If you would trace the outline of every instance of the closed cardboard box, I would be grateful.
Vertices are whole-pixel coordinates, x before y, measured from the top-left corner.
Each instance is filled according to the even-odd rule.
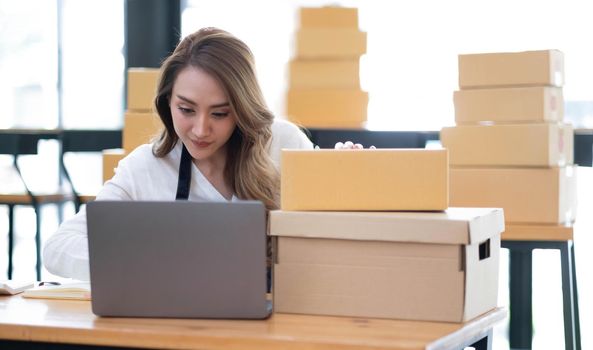
[[[153,138],[157,136],[162,127],[162,123],[158,115],[151,113],[142,113],[126,112],[124,118],[123,139],[122,141],[124,150],[130,152],[142,144],[150,143]]]
[[[103,182],[110,180],[114,176],[115,172],[115,168],[117,168],[119,161],[124,158],[128,154],[122,149],[109,149],[102,152],[103,159],[102,163],[103,171]]]
[[[463,124],[485,122],[503,123],[516,122],[557,122],[562,121],[564,114],[564,104],[562,88],[554,87],[522,87],[516,88],[477,89],[454,91],[455,118],[456,124]]]
[[[319,149],[317,150],[283,150],[281,166],[281,209],[286,210],[344,210],[348,211],[385,210],[445,210],[448,206],[448,166],[446,150],[406,149],[381,149],[347,150]]]
[[[159,69],[153,68],[128,68],[127,97],[127,111],[148,112],[154,110],[154,100],[156,96],[158,81],[160,72]]]
[[[454,166],[532,166],[536,167],[561,166],[573,163],[573,132],[571,124],[541,123],[532,124],[467,125],[442,128],[440,136],[442,145],[450,151],[450,164]]]
[[[576,169],[572,166],[567,167],[533,168],[450,168],[450,202],[451,206],[476,207],[503,207],[507,223],[535,223],[554,224],[571,222],[575,220],[576,206]]]
[[[358,29],[358,12],[357,8],[353,8],[330,6],[324,7],[305,7],[300,9],[300,28],[322,28],[326,27],[351,28]]]
[[[291,89],[315,89],[322,88],[331,89],[353,89],[360,90],[359,67],[359,59],[344,59],[342,60],[292,60],[290,63],[290,78],[289,80]]]
[[[292,89],[288,91],[287,100],[287,115],[289,120],[295,123],[307,127],[334,128],[361,128],[367,119],[368,93],[357,89]]]
[[[362,32],[357,29],[339,28],[301,28],[296,34],[296,58],[301,59],[347,59],[345,58],[355,59],[366,53],[366,32]]]
[[[501,53],[467,54],[458,56],[459,72],[459,85],[461,89],[477,88],[484,87],[549,85],[561,87],[564,83],[564,70],[563,53],[557,50],[534,51]]]
[[[274,260],[274,308],[276,312],[404,319],[429,321],[464,322],[496,307],[497,301],[500,234],[505,228],[502,209],[449,208],[446,212],[299,212],[271,211],[270,216],[270,235],[278,237]]]

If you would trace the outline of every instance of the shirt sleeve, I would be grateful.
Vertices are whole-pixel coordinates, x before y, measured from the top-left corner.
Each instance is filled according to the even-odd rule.
[[[272,125],[272,141],[270,149],[270,155],[274,163],[278,169],[280,168],[281,154],[281,149],[314,149],[313,144],[301,129],[294,124],[288,121],[280,119],[276,119]]]

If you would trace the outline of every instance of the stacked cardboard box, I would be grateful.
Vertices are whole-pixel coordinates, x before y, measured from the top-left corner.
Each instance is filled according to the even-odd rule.
[[[503,207],[508,225],[541,224],[555,225],[573,222],[576,208],[575,193],[576,182],[573,161],[573,131],[571,125],[563,123],[563,54],[556,50],[509,53],[459,55],[459,91],[454,92],[456,127],[443,128],[441,132],[441,142],[450,152],[450,174],[451,206]]]
[[[505,229],[502,209],[448,208],[448,156],[446,150],[395,149],[359,150],[283,150],[281,168],[281,209],[270,213],[270,234],[275,238],[273,287],[275,312],[279,312],[437,321],[464,322],[496,307],[500,234]]]
[[[157,135],[163,124],[154,110],[154,100],[156,95],[159,73],[159,69],[153,68],[128,68],[127,109],[124,116],[124,124],[122,132],[122,141],[123,149],[113,150],[108,150],[103,152],[103,181],[109,180],[114,174],[114,169],[120,160],[137,147],[143,144],[148,143]]]
[[[358,29],[358,13],[356,8],[324,7],[320,8],[300,8],[300,28],[296,34],[294,58],[289,63],[290,78],[287,99],[287,113],[289,120],[306,127],[321,127],[358,128],[362,127],[367,118],[368,94],[360,89],[359,72],[359,57],[366,52],[366,34]]]

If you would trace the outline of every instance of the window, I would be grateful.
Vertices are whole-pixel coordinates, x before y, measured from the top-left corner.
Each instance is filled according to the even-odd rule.
[[[2,116],[0,120],[0,128],[18,127],[27,128],[52,128],[58,125],[57,110],[57,33],[55,29],[57,27],[55,2],[41,0],[31,1],[22,1],[0,0],[0,82],[0,96],[2,96]]]
[[[124,1],[76,0],[62,0],[61,30],[62,56],[62,124],[64,128],[77,129],[86,128],[103,129],[113,129],[123,127],[123,91],[125,74],[124,45]]]
[[[0,0],[0,78],[0,94],[3,98],[3,112],[0,121],[0,128],[18,127],[23,128],[115,128],[120,127],[123,113],[124,60],[123,52],[124,42],[124,1],[72,0],[36,0],[22,1]]]

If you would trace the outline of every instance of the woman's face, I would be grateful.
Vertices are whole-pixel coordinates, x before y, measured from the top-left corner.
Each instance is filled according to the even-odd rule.
[[[198,68],[189,66],[180,71],[173,85],[170,107],[174,128],[177,134],[193,158],[199,161],[211,160],[215,157],[224,157],[226,153],[226,144],[236,127],[236,118],[230,107],[229,101],[218,81],[209,74]]]

